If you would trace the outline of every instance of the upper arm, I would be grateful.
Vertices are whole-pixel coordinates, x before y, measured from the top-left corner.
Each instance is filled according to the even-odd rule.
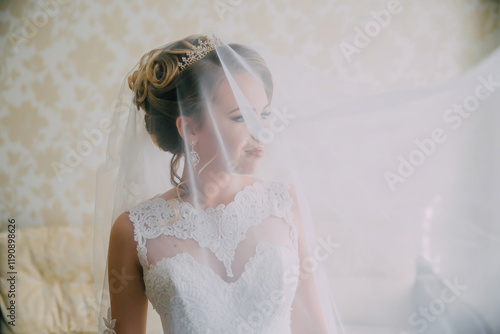
[[[304,210],[306,208],[300,208],[297,194],[295,189],[292,185],[290,188],[290,195],[294,203],[292,204],[293,223],[297,231],[299,262],[299,271],[298,286],[293,304],[292,317],[292,327],[293,333],[301,333],[311,331],[317,333],[326,333],[324,316],[319,297],[318,290],[316,285],[314,268],[311,264],[318,261],[309,252],[306,237],[306,232],[302,220],[301,209]]]
[[[125,212],[117,218],[111,230],[108,254],[108,278],[111,307],[112,319],[116,319],[115,330],[117,334],[126,334],[131,333],[138,334],[145,333],[148,306],[142,274],[142,268],[139,262],[137,252],[137,245],[134,239],[134,232],[132,223],[127,212]]]
[[[299,257],[301,261],[301,266],[303,260],[309,256],[306,240],[306,234],[302,223],[302,219],[301,210],[300,210],[298,197],[294,186],[291,184],[289,193],[293,201],[292,207],[291,209],[293,218],[292,219],[293,224],[297,232],[298,243]]]

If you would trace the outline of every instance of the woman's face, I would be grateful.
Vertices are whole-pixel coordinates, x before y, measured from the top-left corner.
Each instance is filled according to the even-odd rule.
[[[245,113],[241,111],[227,78],[223,80],[215,90],[215,96],[201,129],[197,134],[198,138],[196,150],[200,156],[200,167],[217,155],[215,159],[207,168],[211,165],[219,170],[233,171],[242,174],[254,174],[259,170],[265,149],[264,145],[251,135],[246,123],[250,117],[249,112],[256,116],[251,121],[259,121],[263,127],[267,126],[266,118],[270,115],[269,108],[269,103],[264,86],[259,80],[247,73],[242,73],[234,77],[235,82],[248,102],[251,109]]]

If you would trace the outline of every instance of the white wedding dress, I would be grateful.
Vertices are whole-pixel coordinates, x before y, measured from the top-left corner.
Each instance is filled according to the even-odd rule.
[[[161,318],[164,333],[194,333],[198,334],[243,333],[291,333],[291,309],[298,281],[293,278],[294,269],[298,268],[299,262],[296,229],[292,222],[292,199],[285,184],[276,182],[257,182],[238,192],[233,203],[203,210],[194,208],[190,203],[173,200],[169,203],[161,197],[154,198],[133,206],[129,211],[129,216],[133,224],[139,259],[143,269],[146,295]]]

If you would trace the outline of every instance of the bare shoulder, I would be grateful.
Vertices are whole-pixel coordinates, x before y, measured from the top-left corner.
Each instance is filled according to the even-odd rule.
[[[118,245],[121,247],[125,246],[125,247],[129,246],[135,248],[134,231],[134,227],[132,222],[129,217],[129,212],[124,212],[117,218],[113,225],[111,230],[110,241],[111,245]]]
[[[174,187],[172,188],[166,192],[160,195],[158,195],[155,197],[153,198],[162,198],[165,200],[170,200],[178,197],[177,189]]]
[[[288,190],[289,195],[292,200],[292,209],[297,212],[299,209],[299,202],[298,197],[295,186],[292,184],[290,184]]]
[[[136,273],[138,276],[142,271],[141,265],[137,254],[137,243],[134,237],[134,227],[132,221],[130,220],[128,212],[123,212],[116,220],[112,227],[109,241],[108,258],[108,271],[116,270],[120,272],[125,269],[129,273]]]
[[[292,184],[288,184],[289,190],[289,192],[295,196],[296,196],[296,189],[294,185]]]

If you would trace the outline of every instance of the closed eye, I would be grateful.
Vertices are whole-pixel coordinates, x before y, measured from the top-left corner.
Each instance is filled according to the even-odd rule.
[[[260,115],[260,117],[263,119],[267,119],[272,113],[268,107],[268,105]],[[236,122],[242,122],[244,121],[244,117],[242,115],[238,115],[230,118],[232,120]],[[234,112],[238,110],[239,109],[236,109],[231,112]],[[253,109],[252,112],[254,111]]]
[[[240,116],[231,117],[232,120],[238,122],[243,122],[244,120],[243,116],[239,115]]]
[[[240,115],[231,118],[232,120],[238,122],[242,122],[244,121],[244,117]],[[267,119],[272,113],[269,111],[268,111],[260,114],[261,118],[263,119]]]

